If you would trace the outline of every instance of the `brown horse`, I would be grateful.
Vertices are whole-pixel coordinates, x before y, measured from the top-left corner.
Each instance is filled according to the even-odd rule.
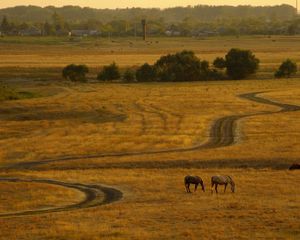
[[[224,185],[224,194],[226,191],[227,185],[230,184],[231,186],[231,190],[233,194],[235,191],[235,184],[231,177],[229,176],[213,176],[211,179],[211,193],[213,193],[213,188],[215,185],[215,190],[217,194],[218,192],[218,185]]]
[[[190,184],[194,184],[195,186],[194,192],[196,191],[199,184],[203,187],[202,188],[203,192],[205,192],[205,187],[202,179],[198,176],[189,176],[189,175],[184,178],[184,182],[187,193],[191,193],[190,188]]]

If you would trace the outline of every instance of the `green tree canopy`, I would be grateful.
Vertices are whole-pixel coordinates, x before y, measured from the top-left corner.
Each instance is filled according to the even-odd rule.
[[[1,23],[1,31],[4,33],[8,33],[10,30],[10,25],[6,16],[4,16]]]
[[[260,62],[250,50],[243,50],[234,48],[229,51],[225,57],[225,59],[221,58],[217,58],[214,62],[214,66],[220,68],[226,68],[226,72],[229,78],[236,80],[239,79],[243,79],[256,72],[259,66],[259,62]]]
[[[115,80],[120,79],[121,75],[120,74],[119,68],[115,62],[114,61],[111,65],[105,66],[103,68],[98,75],[97,79],[99,80],[106,81],[111,80]]]
[[[289,78],[292,76],[290,75],[296,74],[297,70],[297,66],[296,62],[291,61],[293,60],[287,59],[281,64],[279,68],[275,73],[275,77],[278,78],[286,77]]]
[[[78,65],[73,64],[66,66],[63,70],[62,74],[64,78],[72,81],[79,82],[85,82],[86,80],[86,75],[89,71],[87,66],[83,65]]]

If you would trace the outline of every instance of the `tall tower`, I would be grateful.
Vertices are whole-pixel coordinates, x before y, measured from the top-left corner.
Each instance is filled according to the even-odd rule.
[[[146,19],[144,19],[140,22],[142,23],[143,35],[143,40],[145,41],[146,40],[147,30],[147,26]]]

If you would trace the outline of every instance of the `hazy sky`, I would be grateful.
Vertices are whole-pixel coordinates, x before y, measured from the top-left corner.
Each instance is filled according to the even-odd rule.
[[[286,3],[286,4],[295,5],[296,0],[53,0],[49,1],[45,0],[0,0],[0,8],[9,7],[19,5],[32,5],[45,6],[52,5],[56,6],[71,5],[76,5],[92,7],[99,8],[114,8],[137,7],[158,7],[163,8],[177,6],[182,6],[203,4],[216,5],[274,5]]]

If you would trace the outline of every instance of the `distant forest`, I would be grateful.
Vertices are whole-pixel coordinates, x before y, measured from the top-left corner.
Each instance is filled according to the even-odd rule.
[[[192,7],[179,7],[164,9],[145,9],[141,8],[111,9],[103,9],[83,8],[76,6],[66,6],[59,8],[51,6],[46,7],[28,6],[19,6],[11,8],[0,9],[0,21],[2,16],[2,22],[0,30],[2,34],[23,31],[32,27],[40,29],[43,35],[50,35],[61,34],[75,29],[86,30],[96,30],[100,32],[104,35],[109,35],[126,36],[141,32],[140,25],[141,19],[147,19],[149,30],[149,34],[160,35],[168,33],[169,35],[184,36],[207,34],[222,34],[226,35],[239,34],[274,34],[297,33],[299,26],[294,22],[296,17],[296,9],[289,5],[259,7],[245,6],[212,6],[200,5]]]

